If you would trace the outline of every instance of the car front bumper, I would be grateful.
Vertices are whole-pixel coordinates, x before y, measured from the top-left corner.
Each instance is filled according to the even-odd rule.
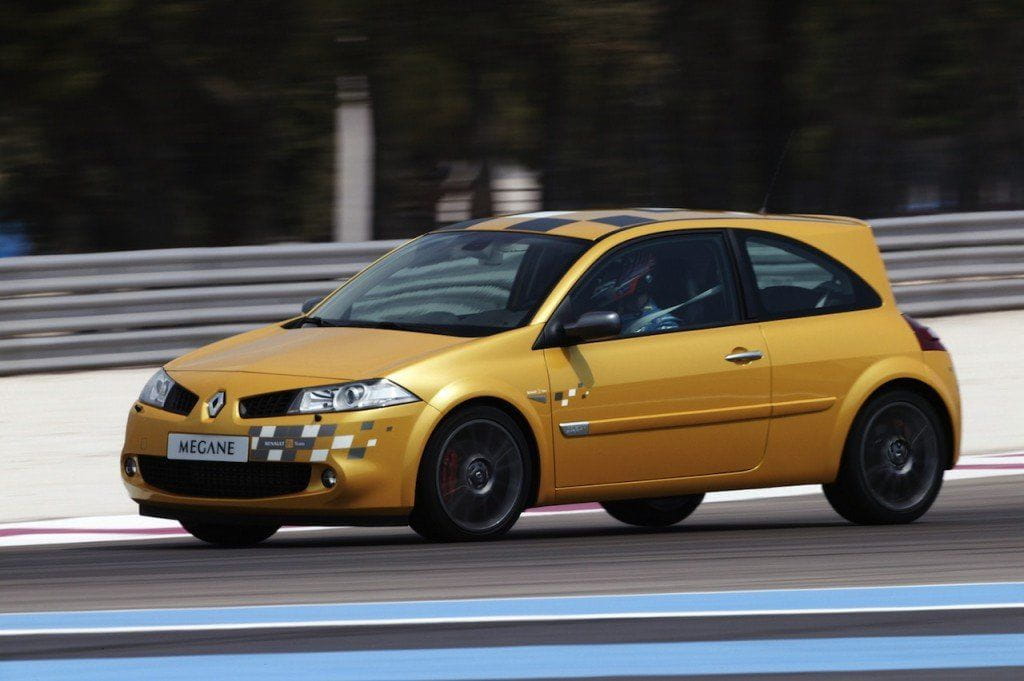
[[[121,477],[131,498],[140,504],[143,514],[177,518],[225,516],[266,519],[295,524],[392,524],[406,518],[413,503],[419,455],[438,417],[437,410],[423,402],[355,412],[321,414],[319,421],[312,414],[243,420],[238,413],[237,400],[230,399],[218,417],[209,418],[202,398],[186,417],[136,402],[129,415],[120,463]],[[251,462],[263,467],[300,466],[309,470],[308,483],[303,490],[244,499],[225,488],[223,495],[211,490],[234,470]],[[244,436],[249,440],[248,462],[230,463],[217,462],[217,475],[207,476],[203,468],[209,462],[167,461],[168,438],[171,433],[197,435]],[[203,477],[203,490],[197,494],[186,483],[169,492],[166,481],[147,479],[146,465],[130,477],[125,470],[126,457],[162,459],[174,469],[181,464],[199,472],[184,473],[179,479],[195,474]],[[215,377],[188,376],[181,382],[199,395],[222,382]],[[321,475],[328,467],[336,473],[337,483],[332,487],[324,486]],[[238,480],[228,486],[238,490]]]

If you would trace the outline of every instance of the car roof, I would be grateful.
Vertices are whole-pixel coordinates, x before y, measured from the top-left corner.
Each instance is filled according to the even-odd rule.
[[[662,222],[686,220],[716,220],[720,219],[741,220],[803,220],[854,225],[864,225],[862,221],[846,217],[798,214],[790,215],[769,215],[746,212],[680,209],[674,208],[628,208],[618,209],[567,211],[546,211],[473,219],[455,223],[434,230],[440,232],[465,230],[474,231],[507,231],[541,233],[592,240],[598,240],[626,228]]]
[[[618,209],[571,211],[546,211],[477,218],[439,227],[436,231],[472,230],[477,231],[513,231],[542,232],[551,235],[596,241],[622,229],[658,222],[672,222],[680,220],[801,220],[839,224],[862,225],[867,223],[855,218],[835,215],[821,215],[799,214],[769,215],[736,211],[690,210],[683,208],[622,208]]]

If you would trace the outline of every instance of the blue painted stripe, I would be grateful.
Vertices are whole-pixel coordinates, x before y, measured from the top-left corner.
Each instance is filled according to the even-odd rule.
[[[236,625],[338,621],[355,622],[366,620],[376,622],[444,619],[614,616],[624,614],[728,613],[758,611],[794,612],[812,610],[896,609],[900,608],[994,606],[1024,602],[1024,582],[1011,583],[823,589],[568,597],[429,601],[180,609],[168,609],[0,614],[0,632],[15,630],[55,630],[124,627]]]
[[[399,679],[416,681],[488,679],[571,678],[586,677],[827,672],[1004,667],[1024,666],[1024,634],[991,635],[839,638],[592,645],[540,646],[237,655],[213,655],[100,659],[46,660],[0,662],[0,678],[65,679],[84,681],[136,678],[158,681],[174,679],[216,678],[222,681],[300,678],[306,681],[386,680]]]

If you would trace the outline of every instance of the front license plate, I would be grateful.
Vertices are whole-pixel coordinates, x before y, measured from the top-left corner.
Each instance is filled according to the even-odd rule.
[[[226,436],[170,433],[168,437],[167,458],[174,459],[237,462],[246,462],[248,457],[249,438],[244,436]]]

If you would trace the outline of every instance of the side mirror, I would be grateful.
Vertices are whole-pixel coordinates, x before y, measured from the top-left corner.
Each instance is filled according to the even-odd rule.
[[[302,304],[301,309],[302,313],[306,314],[320,303],[323,299],[323,297],[315,297],[307,300]]]
[[[563,324],[562,329],[562,334],[566,339],[574,341],[582,341],[602,339],[617,336],[621,330],[621,321],[618,313],[610,311],[594,311],[585,313],[574,322]]]

